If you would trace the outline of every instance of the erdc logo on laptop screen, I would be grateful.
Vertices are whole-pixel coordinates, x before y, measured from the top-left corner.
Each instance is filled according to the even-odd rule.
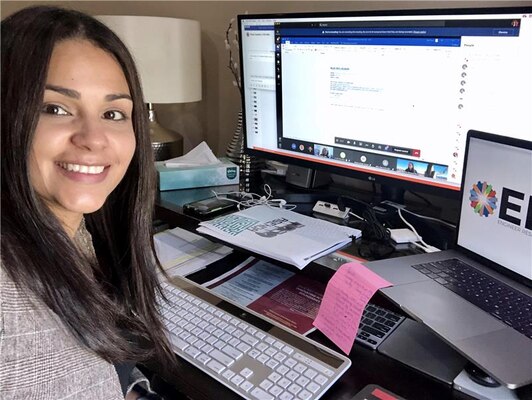
[[[532,229],[532,195],[528,200],[528,207],[526,207],[525,198],[525,194],[515,190],[503,187],[501,197],[499,214],[499,218],[508,223],[516,225],[520,227],[524,218],[524,228],[528,230]],[[474,212],[481,216],[487,217],[494,214],[497,207],[498,199],[496,196],[497,192],[493,189],[492,185],[486,182],[478,181],[470,191],[470,204]],[[506,224],[500,220],[499,223]]]
[[[497,208],[497,201],[496,192],[492,189],[492,185],[485,182],[478,181],[473,187],[470,191],[470,195],[469,199],[471,202],[470,204],[473,209],[475,213],[477,213],[481,216],[487,217],[493,214],[495,209]]]

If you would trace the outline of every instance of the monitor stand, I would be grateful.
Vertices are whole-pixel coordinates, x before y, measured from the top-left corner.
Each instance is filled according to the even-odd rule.
[[[289,165],[287,169],[286,176],[286,183],[300,188],[313,189],[325,186],[329,184],[332,180],[329,173],[327,173],[299,166]]]
[[[287,169],[286,178],[282,182],[276,177],[266,175],[264,183],[268,184],[272,190],[272,196],[275,198],[281,198],[292,204],[307,204],[311,207],[318,201],[324,201],[336,203],[339,195],[336,191],[329,190],[329,184],[332,182],[330,174],[303,167],[289,165]]]
[[[400,187],[381,184],[381,201],[387,200],[397,204],[405,205],[405,189]]]

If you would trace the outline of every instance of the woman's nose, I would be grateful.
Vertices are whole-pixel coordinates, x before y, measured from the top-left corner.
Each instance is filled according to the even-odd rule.
[[[85,117],[81,118],[72,138],[72,142],[78,147],[93,151],[102,149],[106,147],[108,143],[108,140],[104,124],[102,119],[93,117]]]

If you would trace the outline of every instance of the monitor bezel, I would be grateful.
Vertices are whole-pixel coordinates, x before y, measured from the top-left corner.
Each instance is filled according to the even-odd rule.
[[[459,201],[461,192],[460,188],[452,189],[438,185],[437,181],[427,184],[410,181],[408,177],[390,177],[376,172],[364,171],[354,168],[344,168],[330,165],[317,161],[311,161],[297,157],[297,153],[292,156],[283,155],[263,150],[248,148],[246,116],[246,96],[243,88],[245,77],[245,70],[243,61],[243,52],[239,51],[240,76],[242,87],[241,104],[243,137],[244,141],[243,152],[248,155],[325,172],[372,183],[416,192],[420,192]],[[278,19],[348,17],[373,17],[416,16],[425,15],[429,16],[446,15],[479,15],[502,14],[532,14],[532,7],[519,6],[517,7],[454,8],[416,9],[359,10],[351,11],[325,11],[309,12],[242,14],[237,15],[239,48],[242,49],[242,21],[246,20],[269,19]]]

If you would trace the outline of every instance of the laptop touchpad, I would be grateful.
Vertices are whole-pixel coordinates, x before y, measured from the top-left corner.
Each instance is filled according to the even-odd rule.
[[[381,289],[382,293],[389,297],[406,311],[445,338],[452,340],[458,340],[505,328],[506,326],[477,307],[436,283],[432,281],[426,281]]]

